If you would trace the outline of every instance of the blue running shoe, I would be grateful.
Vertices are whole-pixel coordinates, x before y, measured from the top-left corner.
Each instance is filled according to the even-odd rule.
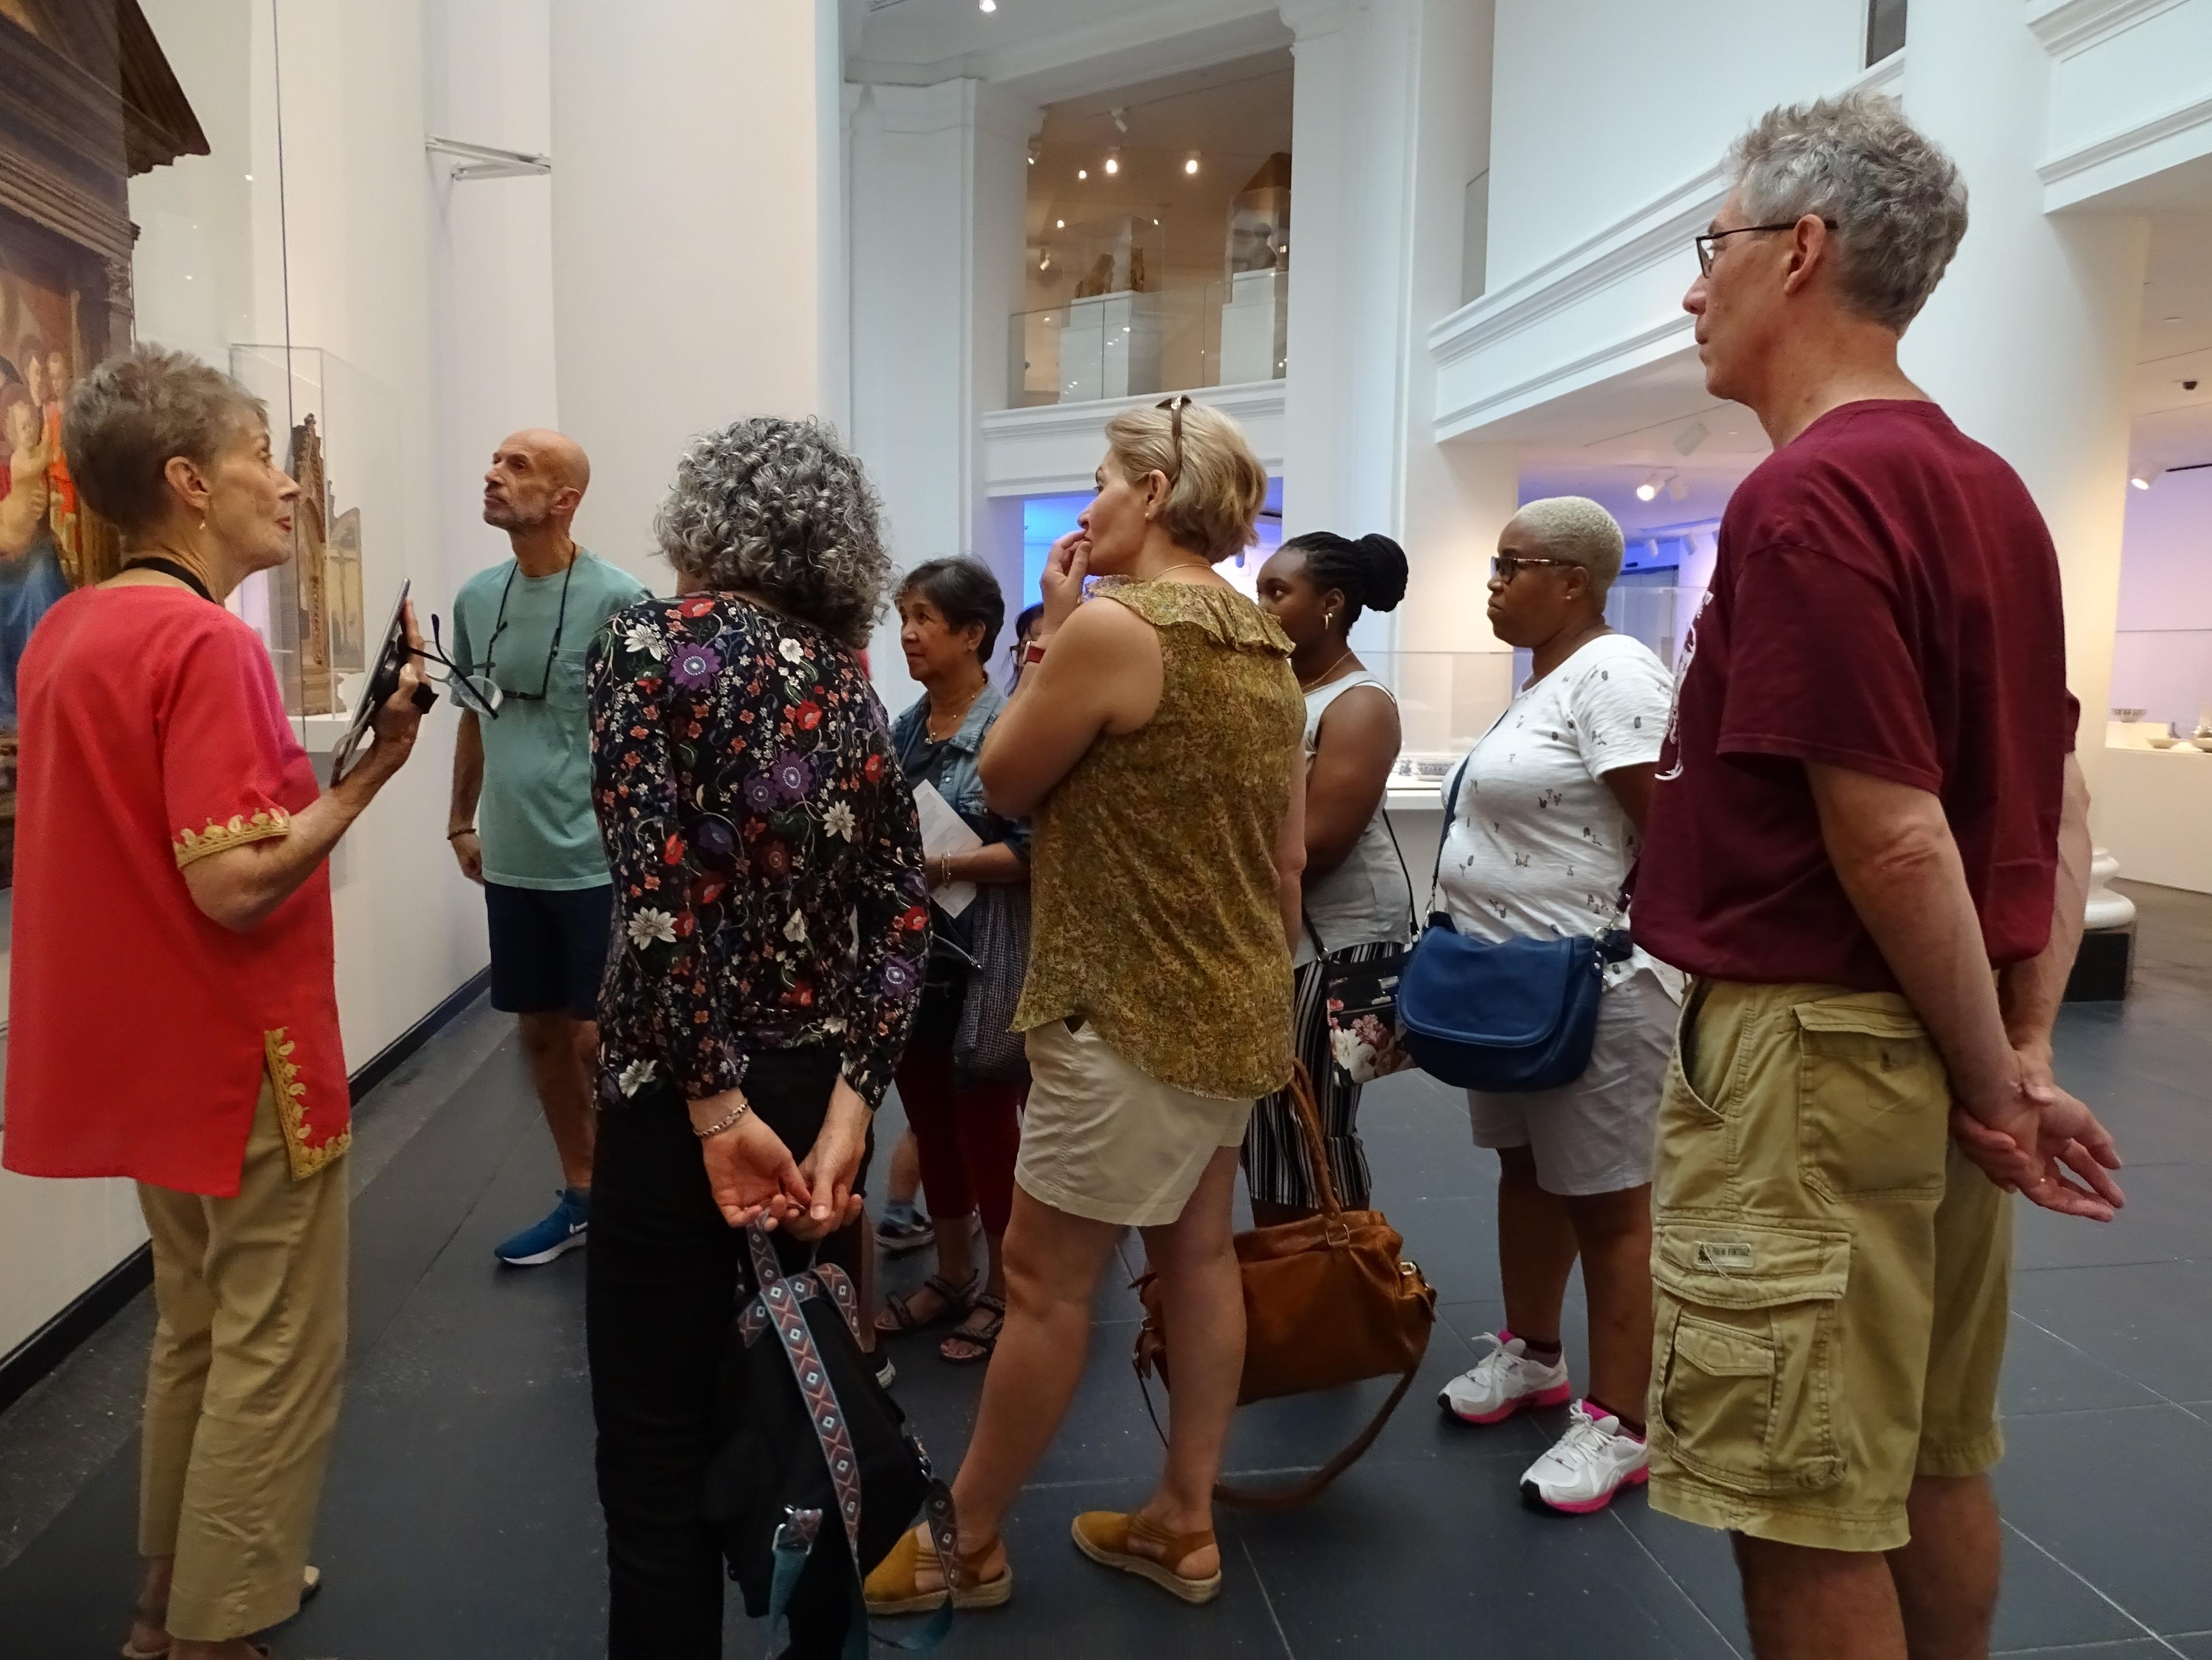
[[[564,1189],[554,1210],[543,1220],[519,1232],[495,1248],[495,1255],[502,1263],[516,1267],[538,1266],[552,1262],[568,1252],[586,1244],[589,1218],[589,1193]]]

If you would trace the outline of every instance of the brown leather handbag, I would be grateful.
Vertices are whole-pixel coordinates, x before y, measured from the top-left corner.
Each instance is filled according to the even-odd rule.
[[[1214,1497],[1224,1504],[1253,1508],[1288,1508],[1317,1496],[1371,1445],[1408,1389],[1426,1352],[1437,1295],[1415,1264],[1401,1258],[1402,1239],[1377,1210],[1344,1211],[1330,1175],[1309,1075],[1299,1062],[1289,1091],[1292,1110],[1305,1140],[1322,1208],[1313,1218],[1239,1233],[1234,1243],[1243,1280],[1248,1330],[1239,1404],[1329,1389],[1380,1377],[1398,1375],[1398,1385],[1361,1433],[1311,1475],[1287,1489],[1261,1491],[1218,1484]],[[1141,1384],[1155,1371],[1169,1387],[1164,1313],[1156,1276],[1148,1273],[1134,1284],[1146,1314],[1132,1357]]]

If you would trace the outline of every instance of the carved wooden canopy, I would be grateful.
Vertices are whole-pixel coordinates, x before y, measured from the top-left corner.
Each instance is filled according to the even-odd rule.
[[[209,143],[137,0],[0,0],[0,204],[81,248],[110,260],[128,260],[134,234],[127,211],[127,179],[188,155],[208,155]]]

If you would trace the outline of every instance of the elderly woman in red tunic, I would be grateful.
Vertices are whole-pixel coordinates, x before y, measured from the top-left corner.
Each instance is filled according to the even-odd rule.
[[[136,1179],[152,1244],[158,1314],[144,1416],[139,1547],[146,1562],[126,1657],[246,1660],[263,1652],[245,1639],[295,1614],[311,1577],[306,1554],[339,1401],[346,1335],[348,1083],[336,1003],[328,852],[407,757],[429,694],[410,663],[357,768],[325,794],[287,721],[270,659],[258,635],[221,603],[244,578],[288,559],[297,487],[273,461],[264,407],[234,382],[188,356],[142,346],[103,365],[72,392],[64,440],[81,496],[125,537],[122,574],[61,599],[38,627],[20,666],[21,731],[4,1161],[30,1176]]]

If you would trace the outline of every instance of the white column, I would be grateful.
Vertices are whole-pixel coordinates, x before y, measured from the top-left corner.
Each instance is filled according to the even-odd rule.
[[[843,368],[841,82],[837,0],[665,0],[646,6],[611,6],[597,0],[552,0],[553,173],[552,234],[558,394],[562,426],[591,455],[594,477],[577,529],[594,550],[665,586],[665,569],[652,559],[651,523],[684,441],[699,432],[757,414],[842,416],[848,401]]]
[[[1027,183],[1026,145],[1038,112],[972,78],[919,87],[875,85],[858,88],[852,125],[852,348],[854,444],[883,495],[894,561],[903,569],[934,557],[971,553],[998,573],[1012,612],[1018,608],[1021,551],[1018,524],[1010,541],[981,492],[979,417],[1007,405],[1011,317],[1019,303]],[[914,694],[896,651],[895,619],[885,619],[871,652],[878,687],[893,708]]]
[[[1352,25],[1365,13],[1363,0],[1285,0],[1280,10],[1294,33],[1291,249],[1289,265],[1284,497],[1285,535],[1322,528],[1362,532],[1340,522],[1345,506],[1338,477],[1343,450],[1341,425],[1350,380],[1342,332],[1346,309],[1358,302],[1347,277],[1353,210],[1350,199],[1354,45]]]
[[[1420,0],[1407,314],[1401,350],[1405,365],[1405,441],[1398,524],[1411,569],[1407,598],[1397,617],[1396,643],[1404,651],[1502,650],[1489,629],[1485,610],[1489,557],[1518,502],[1518,459],[1512,447],[1460,442],[1440,446],[1432,440],[1437,377],[1427,337],[1432,325],[1459,306],[1466,250],[1466,185],[1489,164],[1493,9],[1492,0]]]
[[[1970,190],[1970,228],[1953,267],[1904,342],[1903,364],[1968,434],[1990,445],[2020,471],[2049,523],[2059,555],[2065,588],[2069,679],[2083,706],[2080,753],[2094,791],[2101,765],[2118,603],[2130,422],[2130,388],[2148,240],[2148,222],[2119,215],[2045,215],[2035,165],[2044,154],[2050,64],[2015,0],[1948,0],[1912,12],[1904,90],[1907,115],[1957,159]]]

